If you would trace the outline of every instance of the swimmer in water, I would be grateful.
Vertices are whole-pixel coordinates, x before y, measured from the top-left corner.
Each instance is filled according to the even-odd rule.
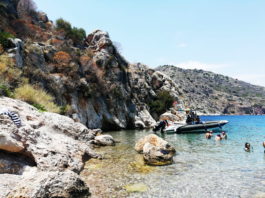
[[[263,143],[264,151],[265,154],[265,140]]]
[[[213,131],[207,131],[205,134],[205,138],[207,139],[211,139]]]
[[[222,139],[220,134],[218,134],[217,136],[216,134],[215,140],[218,141],[222,140]]]
[[[251,147],[249,143],[247,141],[245,144],[245,148],[243,149],[247,152],[250,152],[251,151]]]
[[[227,139],[227,135],[225,131],[222,131],[221,134],[221,138],[223,139]]]

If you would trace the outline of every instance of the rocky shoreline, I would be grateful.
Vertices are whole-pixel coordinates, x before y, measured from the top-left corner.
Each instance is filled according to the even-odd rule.
[[[70,118],[53,113],[44,112],[40,112],[35,108],[24,102],[5,97],[0,97],[0,109],[7,109],[18,114],[22,122],[22,126],[18,128],[8,116],[4,115],[0,115],[0,182],[0,197],[6,197],[10,198],[21,197],[29,198],[42,197],[87,197],[89,194],[89,189],[79,175],[83,168],[86,161],[91,158],[100,158],[102,157],[93,151],[93,144],[104,145],[113,145],[111,136],[106,139],[105,135],[99,136],[101,130],[90,130],[82,124],[74,121]]]

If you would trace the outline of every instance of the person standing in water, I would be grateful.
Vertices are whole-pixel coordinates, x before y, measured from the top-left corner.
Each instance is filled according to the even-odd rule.
[[[205,138],[207,139],[211,139],[213,131],[207,131],[205,134]]]
[[[265,154],[265,140],[263,143],[264,151]]]
[[[221,138],[223,139],[227,139],[227,135],[225,131],[222,131],[221,134]]]

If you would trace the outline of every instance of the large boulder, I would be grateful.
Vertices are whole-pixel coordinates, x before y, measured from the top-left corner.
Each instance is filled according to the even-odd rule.
[[[152,134],[151,134],[142,138],[137,142],[135,146],[135,150],[140,153],[143,153],[144,161],[145,159],[146,164],[153,165],[164,165],[171,164],[173,161],[173,157],[176,152],[174,148],[166,141],[156,135]]]
[[[50,197],[61,197],[65,198],[76,197],[85,197],[89,192],[83,181],[77,175],[83,169],[85,161],[92,157],[101,157],[91,150],[91,142],[101,130],[92,130],[88,129],[82,124],[75,122],[70,118],[53,113],[44,112],[40,112],[35,108],[24,102],[4,97],[0,97],[0,109],[6,109],[19,115],[22,122],[22,126],[18,128],[8,116],[0,115],[0,191],[4,193],[3,197],[23,197],[28,198],[39,197],[43,198]],[[2,178],[10,178],[8,184]],[[13,185],[19,182],[18,186]],[[18,175],[18,177],[13,177],[13,175]]]

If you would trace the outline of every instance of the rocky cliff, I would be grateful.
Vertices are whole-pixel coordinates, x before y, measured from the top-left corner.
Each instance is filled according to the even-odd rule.
[[[242,81],[218,74],[201,70],[193,69],[195,70],[186,69],[182,69],[174,66],[166,65],[157,68],[157,70],[162,72],[172,78],[177,85],[179,90],[184,93],[185,97],[182,98],[186,104],[189,104],[191,108],[196,110],[204,114],[265,114],[265,88],[260,86],[256,86]]]
[[[161,73],[140,64],[130,64],[121,56],[109,37],[108,33],[98,30],[93,32],[87,36],[82,45],[77,46],[67,36],[64,32],[56,30],[53,24],[44,13],[34,12],[31,9],[31,15],[21,17],[16,10],[18,1],[7,1],[1,0],[0,8],[2,9],[1,18],[5,23],[0,24],[0,29],[4,32],[9,32],[20,39],[9,38],[7,44],[2,47],[1,55],[11,57],[15,62],[18,76],[14,79],[25,79],[28,80],[30,84],[45,90],[54,96],[56,104],[62,106],[70,106],[72,110],[67,112],[67,115],[91,128],[100,128],[104,130],[113,130],[137,128],[145,128],[152,127],[156,122],[150,114],[150,103],[155,100],[160,92],[167,91],[175,100],[179,100],[178,96],[179,92],[174,82]],[[17,80],[10,84],[11,93],[21,82],[21,80]]]

